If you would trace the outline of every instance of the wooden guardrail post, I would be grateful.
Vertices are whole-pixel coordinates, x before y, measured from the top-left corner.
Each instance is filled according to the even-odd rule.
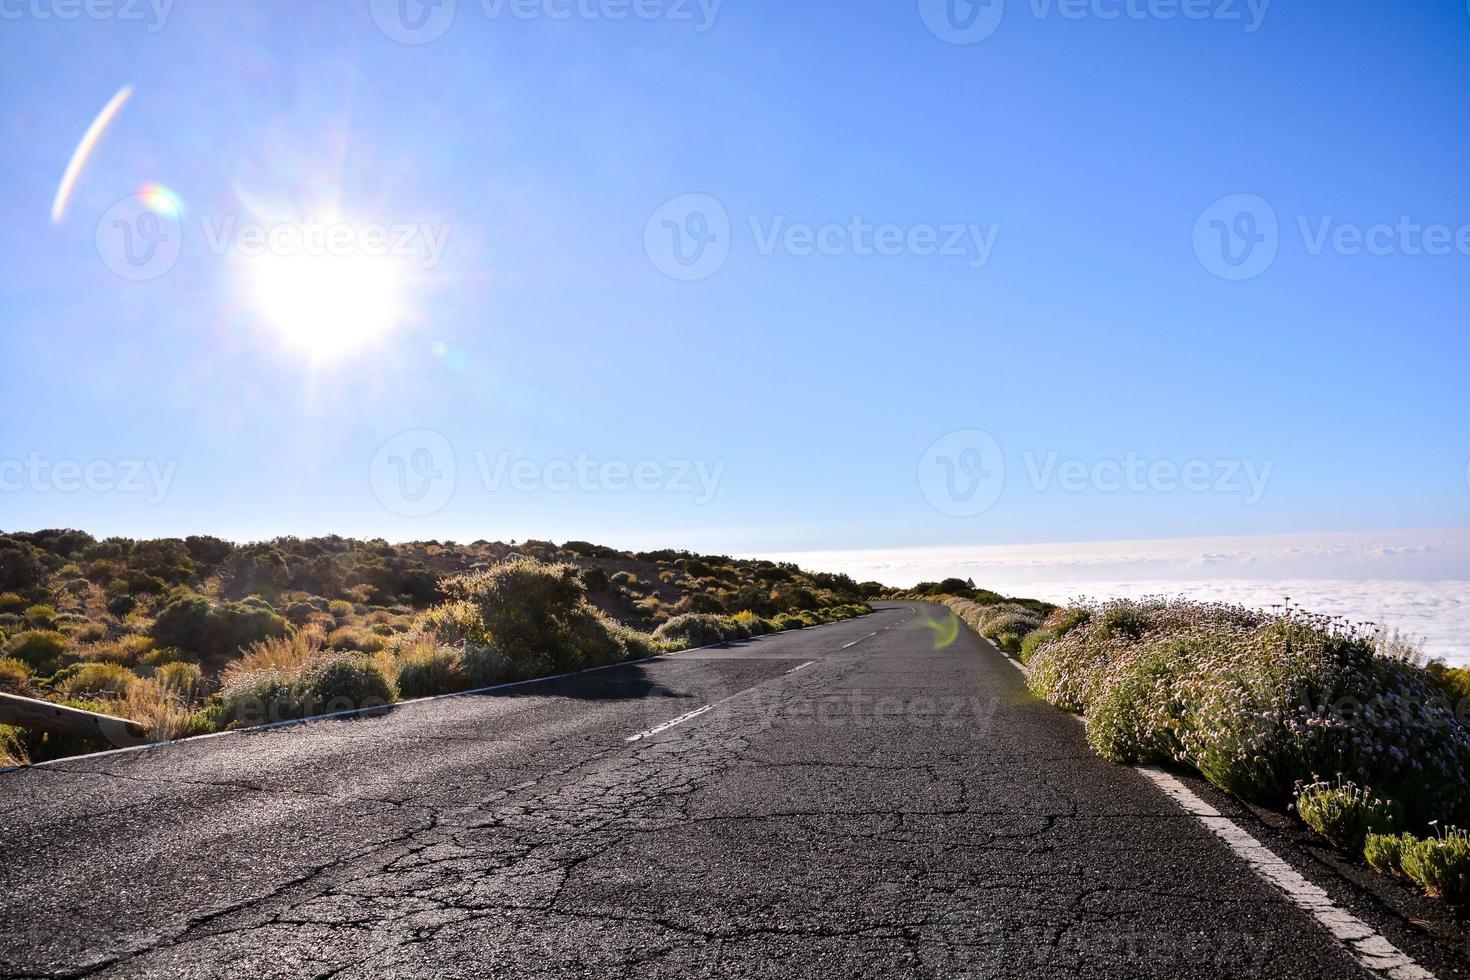
[[[148,741],[145,727],[136,721],[16,695],[0,693],[0,723],[38,731],[67,735],[77,735],[103,739],[119,747],[143,744]]]

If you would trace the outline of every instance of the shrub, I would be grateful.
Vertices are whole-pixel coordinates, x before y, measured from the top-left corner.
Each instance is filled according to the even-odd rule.
[[[723,618],[712,614],[689,613],[672,618],[660,626],[654,633],[654,637],[663,642],[685,649],[712,645],[726,641],[729,628],[723,623]]]
[[[781,613],[774,618],[773,624],[778,631],[785,631],[802,628],[807,625],[800,617],[787,613]]]
[[[765,635],[775,631],[775,625],[770,621],[753,612],[747,610],[736,614],[732,618],[746,630],[748,635],[755,636]]]
[[[1411,833],[1383,834],[1369,833],[1365,839],[1364,850],[1364,857],[1369,866],[1379,873],[1399,876],[1403,874],[1402,865],[1402,857],[1406,848],[1414,844],[1417,840]]]
[[[326,638],[326,646],[333,649],[366,653],[375,653],[383,649],[386,645],[383,637],[374,633],[349,627],[344,627],[332,631]]]
[[[392,702],[394,695],[391,684],[377,665],[367,658],[350,654],[328,654],[312,661],[302,675],[299,687],[303,702],[311,713],[331,712],[377,706]]]
[[[1295,807],[1300,817],[1313,830],[1338,847],[1351,852],[1361,852],[1369,835],[1385,835],[1398,821],[1396,817],[1397,808],[1391,802],[1375,797],[1367,790],[1350,781],[1344,782],[1340,778],[1335,782],[1320,781],[1298,787]]]
[[[1457,823],[1470,817],[1470,734],[1454,715],[1431,673],[1408,662],[1378,656],[1371,639],[1333,622],[1301,615],[1271,616],[1231,606],[1148,600],[1106,604],[1089,620],[1032,652],[1030,684],[1034,693],[1068,710],[1106,715],[1096,723],[1094,745],[1112,757],[1170,757],[1192,765],[1217,786],[1266,805],[1286,804],[1296,784],[1314,781],[1318,772],[1334,772],[1401,805],[1406,828],[1424,826],[1431,818]]]
[[[35,604],[25,609],[23,614],[27,621],[36,627],[42,629],[50,629],[54,628],[57,616],[57,611],[53,606],[45,604]]]
[[[1404,875],[1422,887],[1429,896],[1461,904],[1470,898],[1470,833],[1455,828],[1434,837],[1405,846],[1402,852],[1400,864]]]
[[[644,660],[664,652],[664,645],[651,634],[641,632],[626,626],[615,625],[613,629],[614,634],[625,649],[625,658],[629,660]]]
[[[156,741],[182,738],[209,733],[218,729],[218,720],[213,713],[194,709],[189,702],[179,691],[167,687],[155,679],[140,679],[132,685],[126,698],[113,706],[114,713],[143,724],[149,738]]]
[[[328,612],[335,618],[340,621],[345,620],[354,615],[354,608],[353,604],[344,600],[332,600],[328,605]]]
[[[204,597],[187,591],[178,591],[169,598],[150,629],[150,634],[160,646],[179,648],[203,657],[228,657],[243,648],[264,640],[286,635],[291,629],[284,619],[266,606],[231,602],[215,603]]]
[[[422,646],[409,652],[398,662],[397,685],[400,696],[404,698],[419,698],[466,690],[471,686],[458,650],[446,646]]]
[[[163,690],[172,694],[182,701],[196,701],[204,696],[206,687],[200,666],[190,663],[174,662],[162,665],[156,671],[153,678]]]
[[[0,612],[14,612],[25,608],[30,603],[25,598],[13,592],[8,592],[4,593],[0,593]]]
[[[0,725],[0,768],[24,766],[30,763],[29,755],[26,750],[23,730],[12,726]]]
[[[65,697],[96,698],[119,700],[125,698],[132,686],[138,679],[130,670],[115,663],[96,662],[79,665],[64,681],[57,685],[57,691]]]
[[[448,580],[442,586],[452,599],[469,605],[454,607],[447,615],[464,639],[489,644],[509,657],[523,676],[572,670],[586,666],[617,662],[625,657],[625,647],[614,637],[612,624],[587,603],[574,566],[547,564],[526,557],[507,561],[488,569]]]
[[[47,630],[29,630],[17,634],[8,641],[5,647],[5,655],[26,662],[37,674],[49,674],[56,669],[62,656],[66,650],[66,639],[62,634]]]
[[[583,568],[578,576],[585,590],[589,592],[599,593],[605,591],[609,586],[609,577],[607,573],[602,567],[594,565]]]
[[[33,696],[32,672],[30,666],[22,660],[10,657],[0,657],[0,692],[29,696]]]
[[[516,679],[515,667],[510,658],[492,646],[472,643],[466,645],[461,654],[462,663],[471,689],[477,689],[491,687]]]

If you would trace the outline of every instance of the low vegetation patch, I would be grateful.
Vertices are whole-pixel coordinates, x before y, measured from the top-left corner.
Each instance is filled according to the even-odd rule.
[[[1435,896],[1461,902],[1470,892],[1470,838],[1459,827],[1470,826],[1470,732],[1464,725],[1470,700],[1470,671],[1425,663],[1402,637],[1372,633],[1294,609],[1275,615],[1236,606],[1163,599],[1111,601],[1052,610],[1017,638],[1030,604],[959,597],[945,601],[964,621],[1028,663],[1031,691],[1060,708],[1086,715],[1088,742],[1099,755],[1121,763],[1177,763],[1191,766],[1215,785],[1250,801],[1278,807],[1292,806],[1306,824],[1334,845],[1361,856],[1376,870],[1402,875]]]

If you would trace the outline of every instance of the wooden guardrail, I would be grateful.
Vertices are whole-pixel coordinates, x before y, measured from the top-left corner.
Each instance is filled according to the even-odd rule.
[[[145,726],[135,721],[11,694],[0,693],[0,723],[44,732],[104,739],[119,747],[142,744],[148,742]]]

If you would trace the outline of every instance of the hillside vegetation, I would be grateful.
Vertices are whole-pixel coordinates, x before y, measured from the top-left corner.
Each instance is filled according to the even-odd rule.
[[[157,540],[104,539],[68,529],[0,535],[0,690],[139,719],[156,740],[475,688],[816,624],[865,613],[864,597],[882,590],[876,583],[859,584],[845,576],[806,572],[793,565],[674,551],[622,552],[584,542],[417,542],[398,545],[333,537],[236,544],[205,536]],[[0,726],[0,766],[107,747]]]

